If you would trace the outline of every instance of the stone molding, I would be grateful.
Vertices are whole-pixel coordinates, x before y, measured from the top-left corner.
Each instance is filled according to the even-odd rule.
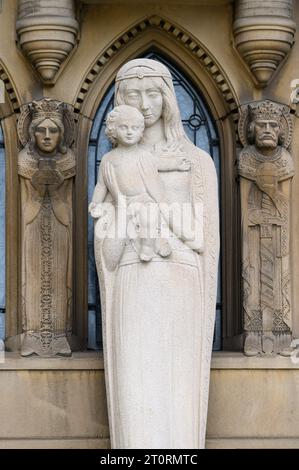
[[[15,92],[14,88],[10,79],[3,67],[2,67],[0,62],[0,79],[3,81],[5,89],[7,93],[12,107],[15,113],[19,113],[20,111],[20,105]]]
[[[259,86],[264,87],[268,84],[277,69],[281,63],[287,56],[294,42],[294,38],[296,29],[296,23],[292,20],[293,8],[292,0],[264,0],[264,2],[248,0],[237,0],[235,20],[233,27],[235,45],[240,55],[249,67]]]
[[[62,64],[76,45],[79,26],[75,16],[75,8],[72,0],[52,0],[50,3],[44,0],[36,0],[32,1],[24,0],[20,0],[19,5],[18,18],[16,24],[16,28],[20,47],[24,53],[29,59],[38,72],[44,84],[52,84]]]
[[[129,28],[105,48],[99,55],[93,64],[86,73],[79,91],[76,97],[74,107],[74,111],[79,114],[87,94],[92,84],[105,67],[109,64],[110,60],[145,31],[151,29],[162,31],[189,50],[194,55],[198,58],[201,64],[212,78],[220,92],[232,115],[235,125],[238,121],[238,101],[231,85],[220,65],[204,45],[195,37],[181,27],[170,20],[157,15],[153,15],[145,18]]]

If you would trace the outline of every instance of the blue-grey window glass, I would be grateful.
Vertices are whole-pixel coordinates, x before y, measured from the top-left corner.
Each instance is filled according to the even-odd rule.
[[[0,229],[0,339],[4,339],[5,333],[5,164],[4,143],[1,125],[0,126],[0,222],[1,220]]]
[[[219,140],[215,124],[204,99],[182,72],[164,57],[154,52],[149,52],[141,57],[155,59],[165,64],[170,69],[185,131],[192,143],[210,153],[215,163],[218,179],[220,184],[220,157]],[[104,97],[96,114],[90,136],[88,162],[88,199],[91,200],[102,156],[111,149],[111,145],[105,134],[105,120],[108,112],[113,108],[114,98],[114,85],[112,85]],[[101,348],[100,294],[98,288],[98,282],[94,259],[93,238],[93,220],[89,215],[88,233],[89,255],[88,281],[89,323],[89,348]],[[219,270],[215,328],[213,350],[221,350],[221,279]]]

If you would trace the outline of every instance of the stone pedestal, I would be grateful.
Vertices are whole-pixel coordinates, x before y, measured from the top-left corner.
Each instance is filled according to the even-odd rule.
[[[0,363],[0,386],[1,392],[0,411],[0,449],[33,448],[106,449],[110,447],[103,361],[102,355],[98,353],[74,353],[72,358],[55,358],[47,359],[35,358],[23,359],[12,353],[5,353],[5,363]],[[240,353],[228,353],[221,352],[213,354],[211,366],[210,396],[208,415],[206,448],[299,448],[299,433],[298,429],[299,413],[298,395],[299,391],[299,366],[288,358],[279,357],[247,358]]]
[[[22,358],[13,353],[5,353],[4,363],[0,363],[0,386],[1,390],[0,411],[0,448],[99,448],[109,448],[109,433],[106,403],[103,364],[102,356],[98,353],[74,353],[73,358],[54,358],[48,359],[36,357]]]

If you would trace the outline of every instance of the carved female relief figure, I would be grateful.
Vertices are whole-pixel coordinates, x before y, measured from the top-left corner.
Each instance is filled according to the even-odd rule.
[[[18,157],[18,170],[21,188],[22,248],[22,337],[21,355],[28,356],[34,353],[46,357],[58,354],[68,356],[71,352],[67,337],[71,334],[72,266],[72,202],[73,180],[75,173],[75,155],[69,147],[73,140],[74,121],[71,112],[63,103],[46,99],[32,103],[22,111],[18,126],[20,140],[24,147]]]

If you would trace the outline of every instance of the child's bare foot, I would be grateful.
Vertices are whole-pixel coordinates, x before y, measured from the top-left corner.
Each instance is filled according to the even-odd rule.
[[[161,239],[161,238],[156,240],[156,245],[157,253],[162,257],[168,257],[171,253],[172,251],[170,246],[167,240],[165,239]]]
[[[152,247],[147,245],[143,245],[142,244],[141,249],[139,256],[142,261],[146,261],[146,262],[150,261],[153,257],[154,256],[154,252]]]

